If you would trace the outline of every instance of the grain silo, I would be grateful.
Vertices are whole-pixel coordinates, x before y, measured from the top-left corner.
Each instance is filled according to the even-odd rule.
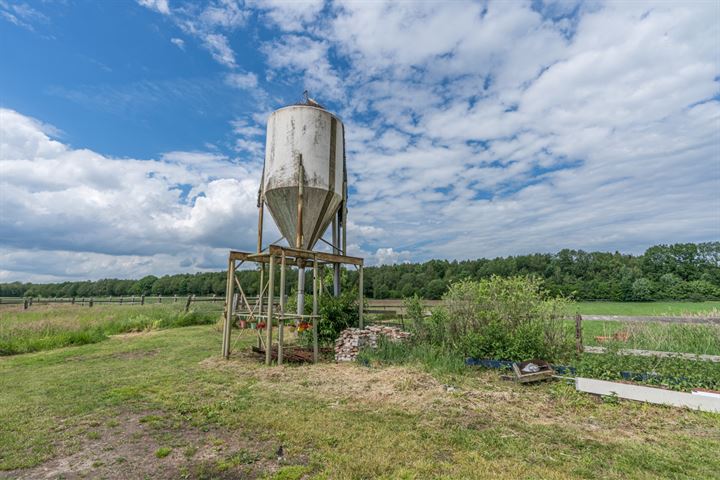
[[[223,340],[223,356],[228,357],[231,351],[230,338],[231,330],[236,320],[265,326],[266,339],[258,335],[258,349],[264,348],[268,365],[274,357],[282,364],[284,321],[291,320],[297,322],[312,321],[315,360],[318,354],[317,337],[318,299],[323,290],[318,274],[318,268],[324,265],[333,265],[333,295],[340,295],[340,269],[342,264],[352,265],[358,269],[359,324],[362,328],[363,288],[363,258],[348,256],[346,251],[347,199],[347,184],[344,125],[341,120],[306,95],[303,103],[287,106],[274,111],[268,118],[264,168],[258,196],[258,234],[257,253],[231,251],[228,266],[225,320]],[[248,261],[261,264],[259,293],[256,299],[247,296],[236,273],[237,268]],[[286,286],[285,277],[286,267],[298,267],[298,299],[296,314],[285,312]],[[264,246],[262,237],[265,206],[288,245],[271,244]],[[313,274],[313,315],[306,315],[304,310],[305,268],[311,266]],[[278,326],[277,351],[273,350],[272,337],[273,324]],[[332,253],[313,250],[320,240],[327,245]],[[278,264],[280,268],[279,290],[274,277]],[[329,226],[331,231],[330,239],[323,238]],[[279,296],[279,305],[275,304]]]
[[[333,253],[345,252],[345,233],[344,208],[346,196],[346,178],[343,123],[337,117],[309,99],[305,104],[287,106],[272,113],[268,119],[266,148],[261,195],[281,233],[291,247],[311,251],[331,224]],[[299,270],[298,315],[302,312],[304,304],[304,270],[301,266]],[[335,264],[334,294],[339,294],[339,264]]]

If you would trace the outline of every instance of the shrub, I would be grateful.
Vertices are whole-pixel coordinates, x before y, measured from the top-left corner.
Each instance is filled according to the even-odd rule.
[[[533,277],[516,277],[506,278],[494,276],[489,279],[478,281],[463,281],[453,284],[443,298],[442,304],[429,319],[423,322],[417,330],[417,340],[432,342],[467,356],[496,358],[507,360],[524,360],[535,358],[554,360],[567,356],[573,350],[574,338],[571,325],[563,320],[568,316],[570,303],[565,298],[551,298],[543,288],[541,280]]]
[[[418,329],[422,322],[423,321],[424,305],[421,298],[417,293],[411,297],[408,297],[403,300],[403,306],[405,310],[405,314],[408,318],[415,329]]]
[[[333,342],[339,335],[341,331],[347,328],[359,326],[358,294],[356,290],[344,290],[338,298],[331,295],[324,295],[319,298],[319,306],[318,337],[321,342]]]
[[[318,342],[327,344],[335,341],[342,330],[352,327],[357,327],[359,323],[359,315],[357,299],[358,295],[356,290],[344,290],[338,298],[328,294],[323,295],[319,297],[318,312],[319,316],[318,323]],[[308,344],[312,342],[312,331],[308,330],[300,333],[300,339],[303,343]],[[305,304],[305,310],[306,314],[312,314],[312,295],[306,295]]]

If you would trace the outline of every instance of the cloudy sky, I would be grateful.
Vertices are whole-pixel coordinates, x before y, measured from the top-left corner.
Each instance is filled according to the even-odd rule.
[[[264,151],[264,126],[269,111],[300,99],[303,90],[340,115],[346,125],[350,195],[349,253],[364,256],[372,263],[488,257],[575,248],[638,253],[656,243],[720,240],[720,3],[716,1],[663,2],[481,1],[370,2],[222,0],[201,4],[176,0],[27,2],[0,0],[0,281],[48,281],[188,272],[223,268],[228,248],[254,249],[257,212],[255,204]],[[269,225],[266,240],[280,236]]]

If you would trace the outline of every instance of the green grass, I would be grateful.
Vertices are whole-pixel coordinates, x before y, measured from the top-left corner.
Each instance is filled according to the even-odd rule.
[[[181,304],[166,304],[164,305],[126,306],[105,306],[83,307],[76,305],[35,306],[27,310],[16,307],[6,307],[0,310],[0,356],[39,351],[74,345],[92,344],[105,340],[111,335],[148,330],[181,327],[192,325],[215,323],[222,314],[204,304],[185,313]]]
[[[0,358],[0,470],[51,464],[53,459],[70,458],[87,470],[78,474],[93,477],[113,477],[123,471],[140,478],[234,478],[243,477],[341,479],[382,478],[542,478],[547,479],[714,478],[720,470],[720,416],[629,402],[597,402],[561,381],[525,387],[498,380],[498,373],[471,369],[426,373],[414,366],[372,366],[324,364],[267,369],[246,353],[226,361],[219,359],[220,333],[211,326],[195,326],[113,338],[100,343]],[[250,331],[242,334],[237,346],[244,352],[255,341]],[[155,453],[161,446],[186,453],[159,459]],[[278,445],[284,445],[285,457],[281,466],[274,457]],[[40,470],[23,470],[12,475],[39,476]],[[98,431],[100,439],[87,439],[90,431]]]
[[[617,347],[624,348],[715,355],[720,355],[720,325],[714,324],[697,324],[650,322],[627,322],[583,320],[583,341],[585,345],[605,345],[605,343],[598,341],[597,337],[611,337],[618,333],[626,333],[630,335],[626,342],[617,342]]]
[[[608,315],[631,316],[680,316],[686,314],[691,314],[696,315],[704,313],[716,313],[716,316],[720,316],[720,301],[688,302],[671,301],[669,302],[579,302],[576,304],[579,312],[584,315]]]

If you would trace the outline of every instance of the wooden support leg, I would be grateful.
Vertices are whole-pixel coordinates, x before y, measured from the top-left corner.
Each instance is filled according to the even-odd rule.
[[[230,350],[230,340],[233,311],[233,303],[232,299],[234,294],[234,278],[235,262],[233,259],[229,259],[228,264],[226,294],[225,319],[223,327],[223,338],[222,353],[224,358],[229,358]],[[190,302],[191,297],[188,297],[188,306]]]
[[[278,337],[278,360],[277,358],[278,365],[282,365],[283,361],[284,324],[285,316],[285,282],[286,260],[284,251],[281,258],[280,281],[280,289],[279,293],[280,297],[280,309]]]
[[[272,345],[272,333],[274,290],[274,277],[275,257],[271,254],[269,261],[269,276],[268,297],[267,310],[266,333],[266,357],[265,362],[268,367],[271,363]]]
[[[318,352],[319,354],[317,320],[318,311],[318,297],[319,293],[318,284],[318,267],[317,260],[313,260],[313,314],[312,321],[313,343],[313,359],[314,363],[318,363]]]
[[[265,268],[265,264],[261,264],[260,279],[258,289],[258,314],[257,318],[258,322],[262,321],[263,307],[263,296],[264,286]],[[258,332],[258,348],[262,348],[261,336],[260,332]]]
[[[359,303],[358,307],[359,311],[358,310],[359,316],[359,328],[364,328],[363,313],[364,306],[363,279],[363,267],[361,264],[359,267],[359,275],[358,298]]]

